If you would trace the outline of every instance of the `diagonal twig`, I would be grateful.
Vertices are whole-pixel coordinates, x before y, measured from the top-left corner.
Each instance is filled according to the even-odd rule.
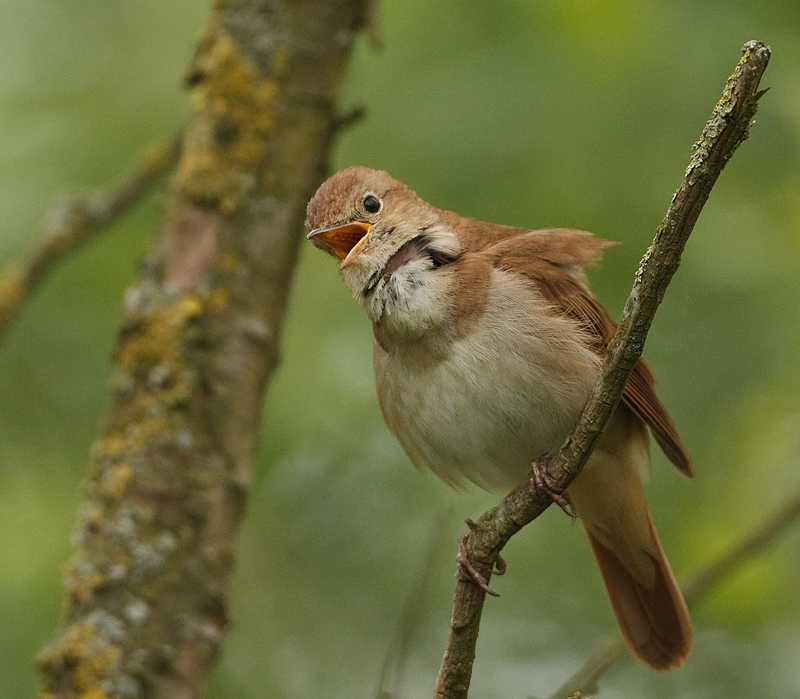
[[[737,147],[745,140],[760,97],[759,82],[769,60],[771,49],[760,42],[750,41],[743,48],[743,53],[695,147],[682,184],[675,194],[652,244],[643,257],[616,333],[609,345],[601,374],[577,425],[557,455],[549,462],[547,470],[555,492],[561,493],[580,472],[618,403],[629,373],[640,356],[653,316],[680,261],[680,255],[717,178]],[[448,640],[435,691],[435,699],[464,699],[468,692],[485,592],[470,581],[458,578]],[[525,485],[514,491],[481,517],[467,539],[466,553],[473,566],[488,580],[498,554],[513,535],[551,505],[551,499],[538,493],[533,496]]]
[[[0,337],[21,310],[25,302],[39,286],[47,274],[56,264],[90,240],[131,208],[172,165],[176,160],[180,140],[176,138],[170,142],[151,146],[143,155],[139,164],[117,188],[103,193],[84,196],[75,196],[60,204],[49,217],[37,246],[25,261],[8,266],[0,275]]]

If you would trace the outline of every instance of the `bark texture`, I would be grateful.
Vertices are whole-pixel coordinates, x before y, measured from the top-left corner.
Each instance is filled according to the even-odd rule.
[[[286,300],[302,230],[306,202],[322,178],[336,124],[336,96],[350,49],[365,16],[364,0],[215,0],[188,73],[193,112],[166,198],[163,221],[137,284],[126,292],[122,324],[114,355],[113,403],[92,454],[92,465],[75,533],[75,551],[66,572],[65,625],[37,659],[44,678],[43,698],[147,697],[177,699],[200,697],[225,631],[228,585],[233,564],[235,538],[248,490],[264,391],[276,363]]]

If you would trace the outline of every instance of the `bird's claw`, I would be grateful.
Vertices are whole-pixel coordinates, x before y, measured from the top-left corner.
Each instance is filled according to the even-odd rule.
[[[492,574],[499,575],[503,575],[507,569],[507,564],[500,554],[498,553],[495,559]],[[473,531],[479,526],[470,518],[466,518],[465,522],[470,530]]]
[[[531,475],[528,484],[529,491],[533,494],[540,492],[544,493],[570,517],[573,522],[578,518],[573,501],[567,492],[560,493],[555,490],[546,468],[549,459],[545,457],[531,461]]]
[[[457,557],[457,561],[460,572],[489,595],[499,597],[499,594],[493,591],[489,586],[485,578],[472,564],[469,560],[466,550],[466,544],[467,536],[459,538],[459,549]],[[495,563],[497,567],[497,574],[501,574],[505,572],[506,566],[505,562],[498,556]],[[468,520],[468,524],[472,529],[474,522],[470,525]]]

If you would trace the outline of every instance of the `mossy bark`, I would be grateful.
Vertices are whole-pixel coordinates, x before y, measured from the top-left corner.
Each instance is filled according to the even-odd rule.
[[[184,135],[181,155],[166,196],[163,222],[137,284],[126,292],[122,327],[114,355],[113,403],[95,447],[75,536],[76,551],[66,569],[66,613],[63,628],[37,659],[45,680],[42,697],[152,697],[176,699],[202,696],[207,675],[225,632],[228,585],[234,559],[235,537],[251,478],[253,457],[265,388],[276,363],[286,300],[302,230],[305,204],[325,172],[329,146],[335,130],[337,93],[351,44],[364,20],[364,2],[216,0],[188,72],[193,113]]]

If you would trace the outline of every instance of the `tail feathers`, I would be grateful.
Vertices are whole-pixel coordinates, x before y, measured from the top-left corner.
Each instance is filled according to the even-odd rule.
[[[668,670],[682,665],[689,653],[692,643],[691,626],[685,602],[658,541],[652,522],[650,527],[655,553],[653,560],[655,575],[646,584],[637,579],[614,552],[605,546],[587,528],[586,532],[606,587],[611,603],[624,637],[634,655],[657,670]]]

